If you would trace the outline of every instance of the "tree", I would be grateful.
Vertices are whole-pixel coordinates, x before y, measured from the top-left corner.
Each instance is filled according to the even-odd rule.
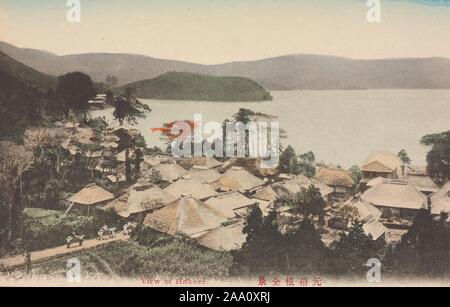
[[[241,122],[244,124],[248,124],[257,113],[251,110],[243,108],[240,108],[238,112],[234,115],[233,116],[233,120],[234,118],[235,122]]]
[[[293,174],[297,174],[299,173],[297,156],[293,147],[289,145],[282,153],[280,156],[279,163],[279,171],[283,173]]]
[[[115,75],[111,77],[111,83],[112,87],[117,87],[118,83],[118,79]]]
[[[359,166],[355,165],[351,167],[350,167],[348,171],[351,177],[356,185],[361,181],[362,177],[362,172]]]
[[[106,93],[106,102],[110,105],[114,105],[114,95],[109,89]]]
[[[448,214],[442,213],[440,217],[436,219],[432,217],[429,210],[421,209],[417,215],[412,225],[408,231],[402,238],[401,242],[395,251],[390,264],[391,269],[399,273],[405,273],[445,277],[450,273],[450,260],[449,256],[450,250],[450,229],[448,223]]]
[[[320,233],[317,230],[312,220],[308,218],[304,218],[299,224],[289,230],[284,236],[282,241],[283,249],[283,260],[284,271],[287,273],[308,273],[320,271],[321,266],[327,251],[321,239]]]
[[[126,121],[132,123],[136,123],[137,118],[145,118],[147,112],[151,112],[151,109],[147,105],[143,104],[138,100],[128,95],[131,94],[127,93],[123,96],[119,96],[114,99],[114,105],[115,109],[113,113],[114,118],[118,120],[121,126]]]
[[[88,109],[88,102],[91,98],[95,96],[96,92],[94,85],[90,77],[84,73],[78,72],[72,72],[59,77],[58,76],[57,96],[63,104],[63,108],[67,116],[72,109],[75,113],[82,114],[86,117]]]
[[[116,76],[114,74],[113,76],[107,75],[106,79],[105,80],[105,81],[109,88],[113,88],[117,86],[118,84],[118,80]]]
[[[427,171],[429,176],[435,181],[440,184],[447,182],[450,178],[450,130],[442,133],[426,135],[421,140],[421,144],[428,146],[431,146],[431,150],[427,153]]]
[[[306,189],[302,189],[302,191],[294,196],[293,199],[288,202],[288,205],[297,213],[307,217],[311,216],[316,217],[323,218],[324,214],[324,210],[326,206],[326,204],[322,197],[321,193],[319,189],[312,185]]]
[[[0,141],[0,196],[6,200],[6,204],[9,208],[9,227],[5,238],[8,243],[17,236],[18,229],[21,223],[21,217],[23,209],[21,199],[21,176],[31,165],[33,161],[33,155],[23,146],[14,145],[14,143]],[[1,222],[6,224],[8,221],[1,221]]]
[[[282,153],[280,156],[279,168],[280,172],[285,173],[297,175],[302,174],[310,178],[315,175],[316,169],[314,165],[315,157],[314,153],[310,151],[299,156],[297,156],[295,150],[289,145]]]
[[[341,273],[358,272],[365,270],[364,264],[370,259],[374,257],[375,246],[371,238],[365,234],[362,223],[356,220],[354,221],[348,234],[344,233],[342,238],[336,245],[334,252],[336,261],[337,261],[335,268],[339,270]]]
[[[403,176],[405,173],[405,169],[407,165],[408,167],[411,163],[412,162],[407,153],[405,149],[402,149],[398,154],[399,159],[402,161],[402,172]]]
[[[252,274],[268,272],[268,270],[277,271],[279,267],[279,262],[281,247],[281,242],[282,236],[278,229],[277,214],[273,209],[265,219],[259,206],[254,206],[250,211],[245,222],[243,232],[246,236],[246,241],[243,245],[243,247],[238,253],[235,258],[237,266],[239,270],[245,270]]]
[[[141,171],[141,164],[144,160],[144,155],[141,149],[140,148],[136,148],[134,152],[133,161],[135,174],[136,178],[140,173]]]
[[[314,152],[310,151],[308,152],[303,154],[299,156],[299,161],[298,170],[300,174],[304,174],[306,176],[310,178],[314,177],[314,176],[316,172],[316,168],[314,165],[315,161],[315,157]]]

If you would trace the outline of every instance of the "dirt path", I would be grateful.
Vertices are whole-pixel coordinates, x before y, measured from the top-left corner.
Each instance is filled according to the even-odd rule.
[[[97,247],[107,245],[119,241],[125,241],[129,239],[129,236],[125,236],[122,234],[118,234],[116,238],[105,240],[99,240],[95,239],[89,240],[84,241],[83,246],[75,246],[69,249],[65,246],[56,247],[40,251],[36,251],[31,253],[31,260],[33,264],[49,260],[58,257],[72,254],[91,249]],[[25,265],[25,261],[22,255],[12,257],[0,258],[0,265],[5,267],[11,269]]]

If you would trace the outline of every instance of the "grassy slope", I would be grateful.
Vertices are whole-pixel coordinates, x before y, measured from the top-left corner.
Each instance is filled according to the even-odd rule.
[[[4,53],[0,52],[0,70],[25,83],[30,86],[32,86],[42,90],[46,90],[50,88],[54,88],[58,82],[56,77],[44,74],[15,60]]]
[[[129,84],[121,88],[122,92],[127,87],[133,87],[136,91],[135,96],[141,98],[176,100],[218,101],[262,101],[271,99],[270,94],[261,86],[255,82],[249,79],[238,77],[218,77],[182,72],[169,72],[157,77],[153,79],[145,80]]]
[[[161,246],[151,247],[146,247],[130,241],[126,242],[116,242],[110,245],[79,253],[75,257],[79,259],[83,265],[82,277],[105,277],[140,278],[144,276],[148,278],[154,278],[162,276],[178,278],[187,277],[210,278],[222,278],[228,276],[232,261],[230,254],[201,249],[193,244],[176,239],[172,239],[172,241]],[[68,259],[73,258],[74,254],[43,263],[38,265],[43,272],[54,277],[63,270],[64,270]]]

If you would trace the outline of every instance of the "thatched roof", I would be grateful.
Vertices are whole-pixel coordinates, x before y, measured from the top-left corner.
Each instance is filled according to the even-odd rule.
[[[363,224],[363,229],[366,235],[371,237],[372,239],[373,240],[377,240],[387,232],[388,230],[381,222],[375,219],[373,219]]]
[[[373,172],[390,173],[396,171],[398,172],[401,169],[402,163],[398,157],[394,154],[388,151],[378,151],[371,154],[364,164],[362,168],[363,171]]]
[[[379,220],[382,216],[382,212],[374,206],[367,202],[357,197],[354,197],[347,201],[343,206],[348,206],[356,209],[357,215],[352,217],[353,220],[357,220],[356,219],[360,221],[365,222],[369,221],[373,219]]]
[[[108,126],[107,130],[111,131],[114,133],[121,130],[132,132],[137,132],[138,130],[138,128],[127,123],[125,123],[121,125],[117,122]]]
[[[212,197],[217,194],[208,184],[204,184],[199,181],[188,176],[184,176],[184,177],[167,187],[164,191],[176,198],[178,198],[186,194],[190,194],[194,197],[200,200],[204,200]]]
[[[253,198],[265,201],[273,202],[277,200],[278,199],[280,195],[279,194],[274,187],[275,186],[267,186],[258,190],[253,196]]]
[[[159,172],[161,176],[164,181],[172,182],[177,180],[187,174],[187,171],[183,168],[176,164],[172,163],[167,163],[169,164],[161,164],[151,168]]]
[[[152,186],[146,189],[143,187],[136,186],[131,189],[130,194],[127,203],[127,211],[129,215],[148,211],[158,209],[162,207],[175,200],[176,198],[156,186]]]
[[[87,186],[77,193],[69,198],[68,201],[74,203],[84,205],[93,205],[108,201],[114,199],[114,195],[102,188],[94,184]]]
[[[219,227],[206,233],[201,236],[196,240],[199,245],[204,246],[213,250],[222,251],[230,251],[237,250],[241,249],[246,240],[246,236],[243,232],[244,225],[240,222],[227,226],[223,227]]]
[[[144,224],[160,232],[169,234],[171,235],[182,234],[192,237],[197,237],[201,235],[205,232],[216,228],[226,221],[227,219],[200,201],[190,196],[184,196],[161,209],[147,215]]]
[[[124,174],[120,174],[116,175],[108,175],[107,178],[110,182],[114,183],[118,183],[125,182],[126,180],[126,178]]]
[[[236,192],[237,193],[225,193],[209,199],[204,203],[209,207],[214,210],[218,212],[222,215],[228,218],[234,218],[241,215],[241,209],[247,210],[247,208],[254,205],[259,201],[250,199],[241,194]]]
[[[375,206],[410,209],[418,209],[425,208],[427,204],[427,197],[419,191],[413,186],[404,181],[385,180],[381,183],[369,189],[361,195],[361,199]]]
[[[147,187],[143,186],[135,185],[126,193],[118,199],[106,205],[104,208],[112,208],[121,216],[126,218],[133,214],[145,212],[162,208],[169,203],[177,199],[156,186],[151,186]]]
[[[405,179],[406,180],[420,191],[424,193],[434,193],[438,191],[439,187],[435,184],[431,178],[425,175],[422,175],[408,174]]]
[[[316,173],[315,177],[320,181],[330,186],[335,187],[345,187],[350,188],[354,186],[354,181],[346,170],[339,169],[323,168],[319,168]]]
[[[308,189],[311,185],[315,187],[320,190],[322,197],[326,197],[334,192],[334,189],[323,183],[319,181],[314,179],[310,179],[303,175],[297,175],[293,179],[280,183],[281,186],[290,193],[291,196],[301,192],[304,189]],[[280,189],[276,189],[277,193],[283,192]],[[275,187],[278,185],[274,185],[274,189]]]
[[[264,181],[253,175],[249,172],[243,168],[239,167],[233,167],[220,177],[218,181],[214,183],[215,187],[223,191],[235,191],[246,192],[261,186],[264,184]]]
[[[450,182],[448,182],[437,192],[433,195],[431,197],[431,213],[434,215],[438,215],[442,212],[450,213]]]
[[[241,167],[248,171],[252,174],[262,177],[272,176],[276,174],[277,172],[276,168],[262,168],[263,160],[260,158],[232,158],[225,162],[220,168],[220,172],[225,172],[229,170],[234,167]]]
[[[130,193],[128,192],[118,198],[109,203],[102,208],[105,209],[109,209],[113,210],[116,214],[124,218],[128,218],[129,216],[128,212],[127,211],[128,206],[127,203]]]
[[[209,184],[214,182],[218,180],[222,175],[217,171],[213,169],[209,169],[201,166],[194,166],[193,168],[189,170],[188,175],[202,183],[206,183]]]
[[[163,155],[154,155],[150,156],[146,155],[145,157],[144,155],[144,164],[148,166],[153,167],[161,164],[168,163],[172,163],[176,160],[173,156]]]
[[[183,160],[180,164],[180,166],[184,167],[186,169],[190,169],[194,166],[200,166],[208,168],[208,169],[217,168],[223,165],[223,163],[213,158],[211,158],[203,156],[204,157],[192,157],[184,159]]]
[[[152,167],[156,166],[161,164],[161,160],[155,157],[145,156],[144,159],[144,163],[149,166]]]
[[[373,179],[372,179],[367,182],[366,185],[368,187],[373,187],[379,184],[384,183],[382,182],[386,179],[382,177],[378,177]]]

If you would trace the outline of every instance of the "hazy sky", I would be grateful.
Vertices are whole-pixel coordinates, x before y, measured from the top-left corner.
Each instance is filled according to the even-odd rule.
[[[441,56],[450,58],[450,0],[382,1],[382,23],[368,24],[366,17],[368,9],[364,0],[144,0],[82,0],[82,23],[72,24],[66,20],[66,0],[0,0],[0,39],[19,46],[46,50],[60,54],[69,54],[89,52],[115,52],[138,53],[160,58],[176,59],[207,64],[241,60],[249,60],[295,53],[310,53],[336,55],[357,58],[413,57]]]

